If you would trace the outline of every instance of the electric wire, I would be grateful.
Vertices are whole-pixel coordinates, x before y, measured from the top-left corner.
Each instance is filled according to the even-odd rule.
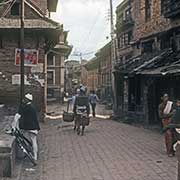
[[[94,28],[98,21],[100,16],[99,17],[100,10],[101,12],[101,7],[99,7],[98,12],[96,16],[95,20],[92,25],[89,31],[87,36],[86,37],[82,42],[81,47],[85,49],[86,51],[87,47],[87,40],[88,42],[90,38],[94,29]],[[96,51],[98,50],[86,53],[81,53],[81,51],[78,55],[78,53],[74,53],[74,55],[72,52],[71,56],[82,56],[80,57],[88,55],[93,54],[96,52],[98,52]],[[116,2],[117,4],[116,0],[113,0],[113,1],[114,6]],[[86,41],[86,45],[85,43]],[[106,29],[105,30],[106,32]]]
[[[81,46],[82,48],[82,45],[84,49],[86,49],[85,46],[86,48],[85,43],[85,42],[89,40],[93,31],[95,26],[97,23],[99,19],[98,20],[100,12],[100,8],[99,7],[98,12],[95,18],[95,22],[94,20],[93,23],[91,27],[89,32],[88,33],[88,34],[84,40]]]
[[[90,38],[95,26],[96,25],[98,21],[100,16],[99,15],[101,11],[102,6],[98,8],[98,10],[97,14],[95,18],[95,20],[92,25],[88,34],[84,40],[82,41],[83,43],[82,42],[81,47],[85,49],[86,51],[87,47],[87,42],[85,45],[85,42],[89,41]]]

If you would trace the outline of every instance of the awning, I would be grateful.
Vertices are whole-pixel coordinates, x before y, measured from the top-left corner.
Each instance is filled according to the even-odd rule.
[[[51,52],[57,54],[64,54],[65,56],[69,56],[72,50],[72,46],[64,44],[56,44],[54,48],[53,48],[48,52]]]
[[[145,70],[140,72],[139,74],[143,75],[156,76],[161,76],[176,75],[180,75],[180,64],[177,64],[173,66],[165,66],[154,69]]]
[[[118,72],[124,74],[131,75],[140,75],[159,76],[163,76],[173,74],[179,74],[180,72],[180,53],[174,52],[173,53],[172,49],[168,49],[163,51],[162,51],[155,55],[156,54],[151,54],[149,55],[145,54],[138,57],[132,58],[134,59],[130,59],[124,64],[122,64],[118,66]]]

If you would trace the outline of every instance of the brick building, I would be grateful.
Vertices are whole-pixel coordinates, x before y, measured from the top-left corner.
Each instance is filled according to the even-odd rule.
[[[133,55],[133,48],[131,44],[133,38],[134,28],[134,23],[132,9],[132,2],[128,0],[124,0],[118,7],[117,5],[116,14],[117,18],[116,19],[116,26],[117,46],[117,55],[116,60],[117,58],[116,66],[122,65],[126,63]],[[126,87],[127,87],[127,82],[125,78],[124,79],[124,74],[120,71],[115,71],[115,78],[116,90],[118,111],[124,111],[126,110],[128,105],[127,104],[128,100],[127,99],[127,95],[128,91]]]
[[[56,10],[57,0],[50,1],[46,0],[26,0],[25,3],[25,52],[27,51],[29,53],[25,54],[25,59],[29,59],[31,63],[34,54],[36,54],[37,61],[36,64],[25,64],[25,92],[30,92],[34,95],[34,99],[38,105],[40,111],[46,105],[47,88],[47,83],[46,79],[47,71],[47,57],[49,52],[54,49],[54,47],[60,43],[59,38],[63,31],[63,27],[58,23],[55,22],[48,18],[48,13]],[[15,56],[18,62],[18,49],[20,46],[19,33],[20,35],[20,1],[16,0],[13,1],[0,6],[0,60],[1,64],[0,69],[0,95],[1,103],[18,103],[19,99],[20,68],[15,62]],[[61,48],[56,48],[58,52]]]
[[[72,47],[68,45],[67,38],[68,32],[62,30],[59,37],[59,43],[52,49],[48,52],[47,59],[47,91],[48,99],[46,100],[51,101],[62,102],[64,90],[65,90],[65,65],[64,63],[65,61],[68,57],[71,52],[72,48]]]
[[[124,95],[123,105],[126,101],[127,106],[123,110],[121,114],[133,120],[141,120],[149,124],[160,123],[157,111],[160,100],[163,93],[169,93],[171,99],[174,100],[180,97],[179,74],[179,41],[179,34],[180,20],[179,16],[180,12],[180,8],[177,1],[172,2],[168,0],[131,0],[131,12],[134,23],[133,36],[131,46],[133,49],[133,56],[127,60],[124,64],[117,64],[116,69],[118,72],[122,74],[125,81],[126,82],[124,88],[126,92]]]
[[[80,68],[81,70],[80,62],[76,60],[67,60],[65,63],[66,70],[65,71],[65,91],[71,94],[75,91],[74,90],[78,84],[80,84],[81,75],[81,71]]]
[[[81,83],[82,81],[85,86],[86,84],[88,94],[91,90],[97,91],[98,85],[98,78],[99,62],[98,60],[95,56],[94,58],[90,60],[90,61],[83,65],[83,71],[82,71],[83,73],[81,77]]]
[[[99,50],[96,54],[97,61],[99,62],[98,73],[98,88],[97,86],[98,93],[101,99],[105,101],[111,101],[112,93],[112,82],[111,84],[112,68],[111,51],[111,43],[109,42]]]

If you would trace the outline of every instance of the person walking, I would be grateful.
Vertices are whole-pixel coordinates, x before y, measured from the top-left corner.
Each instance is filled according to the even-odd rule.
[[[173,114],[173,102],[168,100],[170,99],[169,98],[168,94],[164,94],[164,96],[162,98],[162,102],[159,106],[159,116],[162,121],[163,127],[164,128],[168,126],[171,122],[171,118]],[[170,158],[171,157],[174,155],[173,146],[173,142],[172,131],[173,130],[169,129],[165,132],[165,142],[167,154]]]
[[[172,128],[173,138],[173,149],[176,150],[176,145],[177,147],[178,142],[180,139],[180,127],[179,129],[180,123],[180,100],[177,100],[176,103],[176,107],[172,117],[172,123],[174,126],[173,130]]]
[[[94,90],[92,90],[89,96],[89,102],[91,106],[92,110],[93,117],[97,116],[96,115],[96,105],[99,100],[98,96],[96,95]]]
[[[85,127],[86,125],[84,121],[84,117],[82,120],[82,117],[78,115],[78,109],[81,113],[84,112],[85,112],[87,116],[88,119],[89,117],[90,109],[89,104],[89,100],[87,95],[86,97],[85,89],[81,87],[80,90],[80,92],[78,96],[77,95],[75,99],[73,111],[75,116],[74,120],[75,120],[74,130],[77,130],[77,134],[80,135],[80,131],[82,136],[84,133]],[[82,130],[81,132],[80,126],[82,126]]]
[[[78,95],[79,97],[80,91],[80,89],[77,89],[75,94],[74,92],[74,95],[71,96],[73,97],[68,98],[68,106],[71,106],[67,109],[71,109],[69,110],[73,111],[75,100]]]
[[[18,113],[19,119],[19,128],[25,132],[30,137],[32,144],[33,150],[34,160],[37,161],[38,152],[37,137],[38,133],[40,129],[40,125],[39,125],[37,113],[35,108],[32,102],[33,101],[33,97],[30,93],[26,94],[22,104],[20,105]]]
[[[86,93],[84,88],[82,87],[76,91],[78,92],[74,99],[74,104],[73,102],[74,107],[73,108],[73,112],[76,113],[76,111],[78,100],[75,100],[79,97],[86,97]],[[84,104],[81,106],[86,106],[88,114],[89,114],[90,109],[89,111],[90,108],[89,107],[89,102],[87,105],[86,101],[81,103]],[[88,97],[87,95],[87,99],[88,101]]]
[[[172,123],[178,125],[176,124],[180,124],[180,100],[177,100],[176,102],[176,106],[175,111],[172,117]]]

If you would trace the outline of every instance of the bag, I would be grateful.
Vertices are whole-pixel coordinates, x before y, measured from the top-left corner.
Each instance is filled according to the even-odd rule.
[[[69,103],[68,101],[67,107],[67,111],[63,111],[63,121],[68,122],[73,122],[74,120],[74,113],[72,112],[68,112],[69,110]]]
[[[74,120],[74,113],[70,113],[70,112],[63,111],[63,121],[68,122],[73,122]]]

